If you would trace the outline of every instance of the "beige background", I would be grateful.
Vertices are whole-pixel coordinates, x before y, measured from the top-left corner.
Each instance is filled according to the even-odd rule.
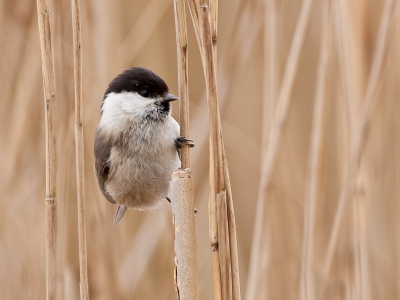
[[[234,1],[219,2],[218,61],[219,98],[225,144],[230,170],[236,214],[242,299],[300,299],[301,271],[306,262],[302,258],[303,230],[308,199],[310,147],[313,134],[313,113],[322,36],[328,36],[326,88],[323,93],[324,112],[322,126],[313,235],[313,251],[311,269],[311,289],[319,299],[400,299],[400,185],[400,118],[400,5],[394,6],[383,64],[374,98],[378,102],[372,112],[359,170],[353,196],[346,199],[331,272],[327,276],[323,272],[342,185],[356,139],[372,63],[385,1],[314,1],[298,62],[298,70],[294,78],[286,124],[283,129],[270,183],[266,193],[260,187],[264,158],[270,144],[261,142],[269,133],[288,58],[302,3],[294,0]],[[98,189],[93,170],[93,134],[98,121],[103,94],[109,82],[124,69],[134,66],[148,67],[166,80],[172,93],[178,93],[174,20],[171,0],[117,1],[96,0],[81,2],[82,23],[83,79],[88,264],[91,299],[176,299],[173,283],[173,230],[170,206],[167,202],[155,212],[128,211],[120,226],[112,228],[115,207],[104,200]],[[35,1],[4,1],[0,5],[0,89],[1,93],[0,126],[0,290],[2,299],[45,299],[44,210],[45,185],[44,116],[39,39]],[[57,145],[58,161],[57,184],[58,216],[58,299],[79,299],[79,284],[74,134],[74,100],[71,14],[69,1],[51,1],[51,14],[57,90]],[[208,235],[208,125],[203,74],[191,21],[188,12],[189,35],[190,137],[197,143],[191,154],[195,186],[195,205],[199,210],[196,220],[200,299],[213,299],[211,251]],[[256,207],[260,191],[265,210],[260,218],[256,219]],[[261,234],[252,247],[254,226],[260,229]],[[275,32],[276,48],[272,55],[273,37],[268,32]],[[324,20],[331,19],[330,27],[324,32]],[[271,77],[268,72],[275,64],[275,74]],[[174,102],[174,116],[179,109]]]

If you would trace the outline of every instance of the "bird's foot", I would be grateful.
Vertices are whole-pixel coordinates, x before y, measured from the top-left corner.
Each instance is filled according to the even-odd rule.
[[[184,144],[187,144],[191,147],[189,148],[193,148],[195,145],[193,141],[193,140],[187,138],[183,136],[181,136],[176,139],[175,140],[175,144],[178,149],[181,149]]]

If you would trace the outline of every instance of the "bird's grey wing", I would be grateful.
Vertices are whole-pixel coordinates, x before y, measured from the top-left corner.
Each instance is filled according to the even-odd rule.
[[[112,141],[104,134],[98,129],[96,129],[95,136],[94,150],[95,158],[95,171],[99,186],[101,191],[104,196],[110,203],[114,204],[117,202],[106,192],[105,184],[109,176],[110,172],[110,165],[109,160],[112,147]]]

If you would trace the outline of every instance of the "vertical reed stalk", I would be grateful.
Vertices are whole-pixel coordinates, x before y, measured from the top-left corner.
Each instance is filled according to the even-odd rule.
[[[217,58],[217,34],[218,12],[218,0],[211,0],[208,7],[207,1],[201,1],[200,6],[193,0],[188,0],[188,5],[190,10],[198,44],[200,51],[206,83],[207,99],[210,122],[210,169],[209,173],[210,185],[209,213],[210,217],[210,237],[213,254],[214,294],[216,299],[240,299],[240,289],[237,244],[235,219],[229,175],[228,166],[226,159],[220,122],[220,117],[218,105],[216,76]]]
[[[351,150],[350,162],[347,167],[340,195],[338,207],[335,217],[334,223],[328,246],[327,255],[324,268],[324,274],[325,278],[328,276],[333,262],[335,251],[337,247],[338,239],[344,216],[349,204],[349,199],[352,199],[354,192],[354,182],[357,177],[357,173],[367,138],[367,134],[372,114],[378,100],[375,96],[378,85],[383,68],[386,50],[389,38],[390,23],[395,10],[395,6],[399,2],[394,0],[387,0],[385,6],[381,21],[375,49],[371,69],[368,80],[360,122],[356,136],[355,143]]]
[[[54,63],[51,40],[50,17],[50,12],[49,5],[47,0],[37,0],[37,8],[39,29],[41,50],[42,68],[42,72],[45,101],[45,125],[46,147],[46,187],[45,210],[46,244],[46,300],[52,300],[56,298],[56,250],[57,228],[56,199],[56,143],[54,118],[55,108],[55,86]]]
[[[179,99],[180,124],[181,136],[189,138],[189,104],[188,81],[187,54],[187,31],[185,7],[184,0],[174,0],[175,27],[176,31],[177,54],[178,70],[178,77]],[[190,167],[189,145],[184,144],[181,150],[181,167],[183,170]]]
[[[194,202],[193,181],[190,169],[176,171],[172,174],[171,189],[171,201],[173,216],[173,220],[175,231],[175,240],[174,244],[175,252],[175,285],[177,293],[177,299],[182,300],[191,299],[195,300],[198,299],[197,268],[195,233],[194,208],[193,203]]]
[[[218,229],[217,206],[217,197],[222,192],[224,176],[223,172],[221,143],[220,134],[220,126],[218,116],[217,92],[216,77],[213,52],[211,32],[209,20],[209,8],[206,1],[201,1],[198,12],[199,20],[199,29],[201,44],[201,49],[203,61],[203,67],[206,84],[207,99],[210,123],[210,159],[212,159],[210,166],[210,201],[209,205],[210,215],[210,236],[213,255],[214,291],[215,295],[215,299],[226,299],[222,296],[229,294],[227,285],[223,282],[226,278],[221,278],[221,270],[222,268],[220,258]]]
[[[291,94],[293,87],[295,77],[299,63],[300,51],[304,42],[306,30],[308,26],[310,17],[310,13],[313,0],[303,0],[300,15],[297,23],[285,69],[282,83],[268,139],[268,149],[264,156],[261,174],[260,187],[267,195],[270,187],[272,174],[275,164],[277,155],[280,148],[281,140],[283,129],[286,124],[288,111],[291,103]],[[263,228],[263,221],[265,217],[265,197],[259,197],[258,199],[251,255],[250,261],[249,280],[260,283],[258,280],[260,273],[258,262],[263,253],[261,248]],[[253,283],[248,289],[248,295],[252,295],[257,298],[258,285]]]
[[[277,18],[278,13],[276,0],[269,0],[264,2],[264,39],[263,43],[264,47],[264,65],[263,92],[264,96],[262,106],[262,130],[261,153],[261,165],[264,166],[264,159],[266,155],[268,147],[268,139],[276,105],[277,85]],[[266,276],[261,276],[257,275],[253,272],[247,279],[247,288],[246,299],[252,299],[256,298],[255,292],[259,298],[268,287]],[[254,270],[256,266],[262,269],[266,269],[266,265],[270,257],[266,254],[256,259],[251,259],[250,270]],[[258,202],[265,201],[266,190],[263,187],[264,178],[260,178],[258,197]],[[255,288],[263,279],[262,291]],[[252,251],[261,249],[261,245],[253,246]],[[263,239],[263,243],[269,244],[269,239]],[[264,230],[268,232],[271,229],[264,225]],[[256,225],[261,227],[261,224]]]
[[[240,284],[239,267],[237,245],[236,224],[231,187],[228,164],[226,157],[220,118],[219,107],[218,108],[218,115],[219,127],[222,151],[222,159],[224,175],[224,186],[226,193],[219,198],[223,203],[217,204],[217,210],[222,209],[227,216],[218,217],[218,235],[222,234],[224,238],[221,238],[219,244],[221,248],[227,248],[224,252],[220,251],[221,255],[220,260],[226,259],[226,264],[222,263],[221,270],[221,275],[223,279],[224,277],[222,266],[228,270],[225,278],[227,278],[227,287],[224,292],[233,293],[223,299],[241,300],[240,289]],[[215,73],[217,74],[217,48],[218,26],[218,0],[210,0],[210,19],[211,33],[213,52],[213,60]],[[218,216],[223,212],[217,212]]]
[[[302,255],[300,279],[300,300],[311,300],[315,299],[314,294],[315,290],[313,276],[314,239],[316,210],[318,196],[319,178],[323,153],[323,138],[325,134],[326,124],[326,92],[328,83],[327,79],[328,75],[331,52],[331,26],[330,1],[328,0],[323,5],[323,21],[321,33],[321,41],[318,72],[317,76],[312,133],[309,161],[309,176],[304,208],[304,221]]]
[[[191,176],[190,165],[189,145],[184,145],[181,150],[181,170],[177,171],[172,174],[171,188],[172,210],[174,218],[175,236],[175,261],[176,265],[175,270],[175,283],[178,299],[198,299],[197,266],[195,235],[194,206],[194,201],[193,180]],[[174,8],[177,50],[179,92],[180,104],[180,120],[181,136],[189,137],[189,106],[188,83],[187,54],[187,33],[185,7],[184,0],[174,0]]]
[[[83,125],[82,91],[82,84],[81,41],[80,5],[79,0],[71,0],[72,12],[73,37],[74,59],[75,104],[75,137],[76,159],[77,192],[78,222],[79,248],[80,285],[80,296],[82,300],[87,300],[89,297],[87,267],[86,229],[85,214],[84,172],[84,148]]]

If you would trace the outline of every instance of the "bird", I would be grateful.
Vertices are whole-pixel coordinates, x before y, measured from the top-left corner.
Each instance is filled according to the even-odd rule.
[[[171,202],[168,196],[171,173],[177,170],[180,166],[179,149],[185,144],[193,148],[193,141],[184,136],[180,136],[180,127],[171,114],[171,102],[179,99],[169,92],[169,88],[162,78],[150,70],[139,67],[133,67],[124,71],[111,81],[104,95],[101,107],[101,116],[94,135],[95,172],[100,190],[108,202],[118,205],[114,219],[114,227],[119,224],[127,209],[148,210],[157,208],[164,198]]]

